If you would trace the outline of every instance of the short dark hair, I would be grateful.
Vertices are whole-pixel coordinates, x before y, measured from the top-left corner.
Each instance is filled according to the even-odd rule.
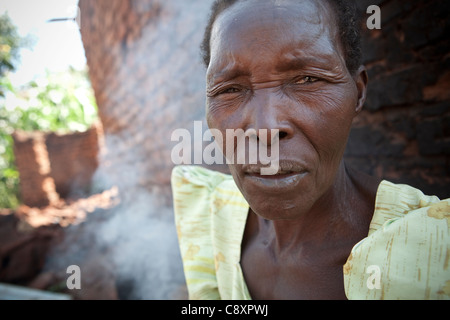
[[[347,68],[351,74],[354,74],[358,69],[361,64],[362,55],[361,52],[360,26],[355,3],[350,0],[327,0],[335,7],[340,39],[343,46]],[[216,0],[212,5],[208,23],[205,29],[203,40],[200,47],[203,60],[206,67],[209,65],[210,59],[210,42],[212,27],[218,15],[237,2],[242,0]]]

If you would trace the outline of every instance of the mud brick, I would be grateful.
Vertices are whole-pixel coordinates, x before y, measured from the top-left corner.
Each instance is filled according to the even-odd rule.
[[[421,154],[426,155],[436,155],[441,154],[444,150],[445,143],[441,140],[444,136],[444,131],[442,122],[443,121],[439,118],[431,120],[423,121],[417,125],[417,133],[419,150]]]
[[[410,16],[401,23],[401,27],[405,33],[405,43],[412,48],[416,48],[421,46],[425,46],[439,39],[448,37],[450,30],[450,22],[448,18],[450,11],[450,2],[443,0],[438,1],[428,1],[422,5],[417,5],[415,9]]]
[[[346,151],[347,155],[363,157],[372,155],[383,156],[392,156],[401,153],[405,147],[405,145],[401,143],[393,143],[389,136],[389,132],[383,132],[381,128],[364,127],[352,128],[350,135]]]

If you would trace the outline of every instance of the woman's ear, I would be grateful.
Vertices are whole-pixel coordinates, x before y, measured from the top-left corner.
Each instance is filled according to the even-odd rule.
[[[355,115],[359,113],[362,109],[366,99],[366,95],[368,82],[368,75],[366,69],[362,64],[358,69],[354,78],[357,87],[358,93],[358,99],[357,104],[355,110],[356,114]]]

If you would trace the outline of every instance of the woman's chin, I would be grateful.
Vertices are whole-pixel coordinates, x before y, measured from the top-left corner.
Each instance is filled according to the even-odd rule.
[[[299,201],[299,199],[291,200],[280,200],[279,197],[268,197],[264,200],[260,199],[251,199],[251,198],[247,200],[250,206],[251,210],[259,216],[267,220],[294,220],[300,218],[304,213],[308,212],[312,208],[305,201]]]

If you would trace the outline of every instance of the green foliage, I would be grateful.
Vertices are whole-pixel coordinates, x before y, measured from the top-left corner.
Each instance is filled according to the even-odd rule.
[[[0,130],[0,208],[16,208],[19,204],[18,196],[19,190],[19,175],[14,165],[14,156],[12,148],[13,143],[11,135],[6,134],[3,130]]]
[[[15,91],[13,95],[5,97],[5,111],[9,118],[9,125],[14,129],[29,131],[37,130],[41,131],[62,132],[84,131],[89,128],[97,116],[95,100],[86,73],[81,71],[72,69],[67,72],[52,74],[48,73],[46,77],[31,82],[27,85]]]
[[[18,58],[20,48],[25,45],[25,39],[21,38],[18,34],[17,29],[13,24],[10,19],[6,12],[0,16],[0,77],[4,77],[6,73],[10,71],[14,71],[16,62]],[[4,96],[3,85],[0,88],[0,96]]]
[[[5,97],[0,100],[0,207],[7,208],[15,208],[19,203],[18,196],[19,176],[14,164],[13,143],[11,135],[15,130],[52,132],[59,132],[63,133],[87,130],[97,118],[97,109],[94,96],[86,72],[72,69],[67,72],[54,74],[48,73],[46,77],[33,81],[19,89],[14,88],[6,76],[0,80],[1,84],[7,91]]]

